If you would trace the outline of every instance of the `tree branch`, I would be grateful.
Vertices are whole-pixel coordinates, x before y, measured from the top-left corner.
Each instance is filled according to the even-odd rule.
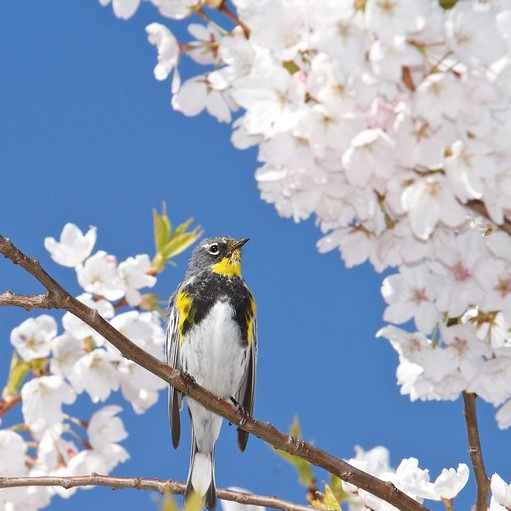
[[[15,306],[23,308],[28,311],[41,308],[48,309],[52,308],[52,304],[48,294],[32,295],[16,294],[9,291],[0,294],[0,306]]]
[[[276,448],[300,457],[352,484],[367,491],[400,509],[408,511],[426,511],[427,508],[396,488],[392,483],[383,481],[349,464],[343,460],[317,447],[279,431],[270,422],[262,422],[248,416],[228,401],[221,399],[196,383],[179,371],[165,364],[143,350],[127,338],[101,317],[97,311],[88,307],[66,292],[41,266],[37,260],[28,258],[9,240],[0,235],[0,252],[14,263],[19,265],[37,279],[48,290],[48,303],[51,308],[63,309],[70,312],[90,326],[105,338],[127,358],[138,364],[170,384],[211,411],[217,413],[242,429],[256,436]],[[20,306],[20,295],[14,295],[13,305]]]
[[[468,441],[468,448],[476,480],[477,488],[476,504],[472,507],[474,511],[486,511],[488,507],[488,495],[490,487],[490,482],[485,468],[480,441],[475,403],[477,395],[473,393],[470,393],[463,391],[464,407],[464,414],[467,427]]]
[[[93,473],[88,476],[62,477],[43,476],[39,477],[0,477],[0,488],[5,488],[35,486],[58,486],[66,489],[89,486],[105,486],[114,489],[154,490],[164,494],[184,494],[185,484],[178,481],[136,477],[131,478],[125,477],[112,477]],[[244,504],[256,505],[286,511],[311,511],[313,508],[292,503],[273,496],[263,496],[240,492],[228,489],[217,489],[218,498]]]

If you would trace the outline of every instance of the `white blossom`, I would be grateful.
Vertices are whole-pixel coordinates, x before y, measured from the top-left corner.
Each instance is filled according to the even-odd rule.
[[[128,435],[125,429],[122,420],[116,415],[123,409],[119,406],[114,405],[110,405],[102,408],[93,414],[89,422],[87,429],[88,438],[92,448],[102,453],[110,444],[114,444],[126,439]]]
[[[74,402],[76,398],[76,394],[68,383],[60,375],[50,375],[34,378],[23,385],[21,392],[22,402],[22,411],[25,422],[30,426],[34,425],[38,422],[42,422],[46,425],[53,425],[61,422],[63,417],[62,404],[70,404]]]
[[[511,400],[508,400],[498,411],[495,416],[497,424],[500,429],[508,429],[511,425]]]
[[[120,377],[116,367],[119,362],[119,357],[112,353],[103,349],[98,348],[80,358],[73,366],[69,379],[74,389],[78,393],[87,392],[94,403],[105,401],[109,396],[111,392],[118,389]]]
[[[27,445],[21,436],[16,432],[9,430],[0,430],[0,473],[4,476],[23,476],[28,472],[25,458],[27,450]]]
[[[511,507],[511,485],[506,484],[505,482],[498,474],[494,473],[491,478],[491,482],[492,500],[494,499],[503,509],[507,509]],[[497,507],[492,509],[498,509]]]
[[[474,66],[481,64],[488,64],[500,58],[505,48],[504,43],[498,33],[494,14],[484,5],[478,2],[459,2],[448,12],[445,24],[446,39],[449,46],[463,63]]]
[[[57,333],[57,325],[55,319],[48,315],[44,314],[36,318],[29,318],[12,330],[10,338],[11,343],[20,355],[26,362],[34,359],[47,357],[50,353],[53,340]]]
[[[435,492],[433,483],[430,483],[429,470],[419,469],[417,458],[407,458],[402,460],[396,471],[395,475],[392,482],[401,490],[420,502],[425,498],[432,500],[440,500]]]
[[[66,332],[76,339],[84,340],[90,338],[92,338],[97,345],[103,345],[104,341],[103,337],[88,325],[72,314],[68,312],[63,315],[62,322],[63,326]],[[101,317],[108,320],[114,316],[114,307],[109,301],[102,299],[96,299],[89,293],[85,293],[76,297],[76,299],[91,308],[97,310]]]
[[[119,273],[115,256],[107,254],[105,251],[98,251],[82,264],[76,267],[76,270],[79,283],[85,291],[99,296],[109,300],[116,300],[125,295],[125,286]]]
[[[154,69],[154,75],[157,80],[165,80],[174,69],[174,74],[172,82],[172,93],[177,92],[180,86],[180,76],[177,67],[180,56],[180,49],[178,41],[168,28],[158,23],[152,23],[146,27],[149,42],[156,46],[158,54],[158,62]]]
[[[111,3],[112,3],[113,10],[116,17],[125,20],[130,18],[134,15],[138,8],[140,4],[141,0],[98,0],[102,6],[106,6]]]
[[[435,305],[439,281],[439,277],[433,273],[424,265],[400,266],[398,274],[391,275],[385,278],[382,287],[382,294],[388,305],[384,313],[384,320],[395,323],[403,323],[414,317],[416,328],[428,335],[440,319],[440,314]]]
[[[110,444],[101,452],[94,449],[89,449],[83,450],[71,458],[66,468],[65,473],[70,476],[90,475],[92,473],[108,474],[119,464],[129,459],[129,454],[123,447],[118,444]]]
[[[196,12],[204,2],[204,0],[150,0],[159,10],[162,15],[163,16],[174,19],[182,19],[187,17]]]
[[[146,287],[153,287],[156,283],[156,277],[148,274],[151,268],[151,262],[147,254],[142,254],[134,257],[130,257],[119,264],[118,269],[120,276],[124,283],[126,290],[126,300],[130,306],[138,306],[141,300],[141,296],[139,289]]]
[[[223,511],[264,511],[267,509],[263,506],[259,506],[252,504],[242,504],[232,501],[224,500],[220,500]],[[238,487],[231,486],[227,489],[237,492],[250,494],[253,493],[246,489]]]
[[[52,357],[50,360],[50,369],[52,373],[66,377],[70,376],[74,364],[86,353],[84,348],[83,341],[75,338],[67,332],[55,338],[52,343]]]
[[[228,101],[221,90],[215,90],[213,83],[208,77],[201,75],[184,82],[179,90],[172,98],[172,105],[174,109],[180,111],[188,116],[193,116],[197,115],[205,109],[220,121],[227,122],[231,122],[231,110]]]
[[[45,246],[54,261],[63,266],[70,267],[75,267],[83,262],[91,253],[96,241],[96,227],[90,227],[85,236],[77,226],[71,223],[67,223],[62,230],[59,243],[53,237],[46,237],[44,241]]]
[[[462,489],[463,489],[467,482],[469,477],[469,470],[467,465],[462,463],[458,465],[457,471],[453,468],[443,469],[441,473],[434,482],[434,490],[437,495],[443,499],[454,499]]]
[[[136,413],[143,413],[157,401],[159,392],[168,386],[165,382],[137,364],[122,357],[117,368],[120,379],[120,386],[124,398],[131,403]],[[135,343],[154,356],[163,361],[164,356],[163,351],[165,334],[156,315],[152,313],[140,313],[136,311],[131,311],[117,316],[111,322],[114,327]],[[109,347],[114,353],[118,353],[116,349]]]

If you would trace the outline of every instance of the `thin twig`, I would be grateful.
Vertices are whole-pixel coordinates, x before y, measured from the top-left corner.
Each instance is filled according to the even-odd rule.
[[[493,224],[493,222],[490,217],[490,216],[484,203],[479,200],[471,200],[466,203],[466,205],[468,208],[478,215],[483,217]],[[511,220],[505,217],[503,223],[498,225],[498,228],[505,232],[509,235],[511,235]]]
[[[165,364],[148,353],[132,342],[101,317],[97,311],[88,307],[66,292],[41,266],[37,260],[29,258],[10,241],[0,235],[0,253],[32,274],[48,291],[49,304],[55,308],[67,310],[93,328],[121,352],[126,357],[172,385],[176,388],[208,409],[220,415],[247,432],[251,433],[276,448],[300,457],[350,483],[382,499],[400,509],[408,511],[426,511],[426,507],[402,492],[391,483],[383,481],[349,464],[343,460],[317,447],[277,430],[271,423],[259,421],[249,416],[230,402],[216,396],[179,371]],[[13,305],[22,306],[17,299]]]
[[[235,24],[241,27],[242,30],[246,39],[249,39],[250,35],[250,30],[248,26],[242,21],[225,5],[225,1],[223,1],[217,8],[219,12],[223,14],[231,21]]]
[[[105,486],[114,489],[127,489],[150,490],[158,491],[162,494],[184,494],[185,484],[178,481],[136,477],[112,477],[94,473],[88,476],[60,477],[45,476],[39,477],[0,477],[0,488],[36,486],[58,486],[66,489],[90,486]],[[217,489],[218,498],[245,504],[249,504],[287,511],[312,511],[312,507],[300,505],[271,496],[256,495],[227,489]]]
[[[471,459],[477,486],[477,492],[476,501],[473,507],[473,511],[486,511],[488,508],[488,495],[490,486],[490,482],[485,468],[480,441],[477,419],[476,408],[476,394],[470,393],[463,391],[464,407],[464,414],[467,427],[468,441],[468,449]]]
[[[4,397],[0,399],[0,418],[4,415],[15,406],[19,403],[21,402],[21,398],[20,394],[15,396],[10,396]]]
[[[402,69],[402,79],[404,83],[411,92],[414,92],[416,88],[415,86],[410,68],[407,66],[403,66]]]

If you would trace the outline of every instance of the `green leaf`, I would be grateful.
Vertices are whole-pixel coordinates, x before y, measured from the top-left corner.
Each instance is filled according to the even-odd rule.
[[[197,493],[196,492],[192,492],[185,501],[184,504],[184,511],[202,511],[203,505],[201,496]]]
[[[288,72],[288,73],[292,75],[299,71],[301,69],[292,61],[285,61],[283,62],[283,66]]]
[[[180,511],[180,509],[175,499],[172,495],[166,495],[162,501],[160,507],[160,511]]]
[[[342,480],[338,477],[330,473],[330,487],[337,501],[341,503],[350,499],[350,495],[343,490],[342,484]]]
[[[314,499],[311,499],[311,503],[314,508],[323,510],[328,511],[341,511],[341,507],[332,490],[329,485],[325,483],[325,493],[317,492]]]
[[[3,391],[3,398],[8,396],[12,397],[17,395],[23,382],[30,370],[30,363],[24,361],[19,357],[15,351],[14,351],[11,359],[10,370],[8,379],[7,384]]]
[[[193,244],[197,240],[200,235],[195,229],[194,231],[187,233],[183,233],[171,238],[171,240],[162,248],[160,252],[163,257],[168,260],[183,252]]]
[[[458,0],[439,0],[440,7],[446,10],[452,9],[456,4]]]
[[[142,309],[149,311],[159,311],[160,307],[158,294],[153,293],[142,294],[142,299],[138,306]]]
[[[190,231],[188,230],[193,222],[193,217],[181,224],[172,233],[172,228],[171,223],[168,217],[165,203],[163,203],[161,214],[153,209],[153,217],[154,233],[156,252],[152,262],[152,272],[157,273],[161,273],[172,258],[189,248],[203,233],[199,226],[195,227]]]
[[[180,235],[180,234],[184,233],[193,222],[193,216],[186,221],[179,225],[175,230],[171,237]]]
[[[155,210],[153,210],[153,220],[154,234],[156,253],[160,252],[162,248],[168,241],[170,237],[171,229],[171,224],[166,211],[166,205],[164,202],[162,205],[162,213],[160,214]]]
[[[44,369],[48,362],[48,358],[38,358],[31,360],[29,364],[30,368],[35,375],[39,376],[42,370]]]
[[[307,489],[316,488],[316,481],[312,466],[308,461],[284,451],[276,449],[276,452],[293,466],[297,472],[300,484]],[[302,438],[301,430],[298,418],[295,417],[290,429],[290,435],[299,440]]]
[[[155,273],[161,273],[164,269],[166,265],[166,260],[164,256],[160,253],[157,253],[153,259],[151,264],[152,268]]]

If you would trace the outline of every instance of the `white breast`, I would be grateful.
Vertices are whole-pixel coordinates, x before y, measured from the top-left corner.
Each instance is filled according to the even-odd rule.
[[[228,302],[219,302],[211,310],[201,323],[192,327],[184,337],[180,349],[180,357],[183,370],[195,379],[197,383],[205,387],[216,395],[227,399],[237,394],[247,367],[249,346],[242,346],[239,326],[233,321],[233,310]]]

